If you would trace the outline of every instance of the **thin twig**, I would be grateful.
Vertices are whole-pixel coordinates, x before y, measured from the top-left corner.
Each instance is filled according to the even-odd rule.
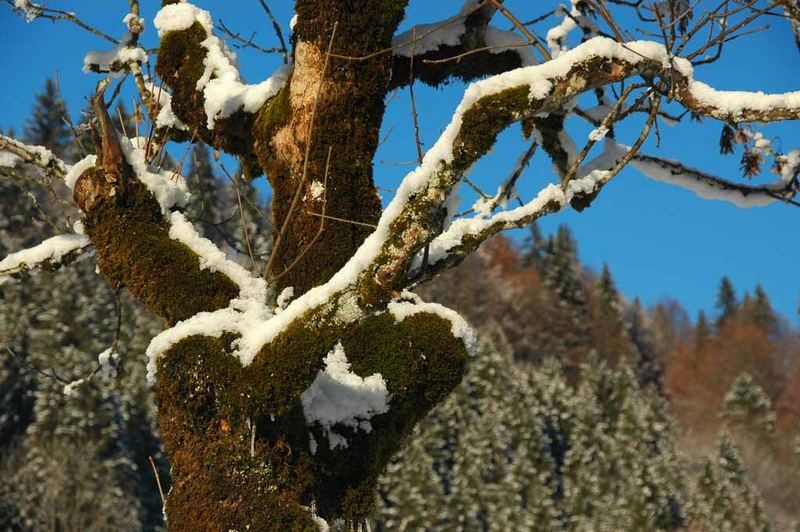
[[[47,7],[29,2],[27,7],[34,18],[44,18],[52,21],[67,20],[88,31],[116,45],[120,45],[120,41],[84,22],[76,17],[74,13],[57,9]],[[11,0],[5,0],[6,3],[10,5],[16,10],[15,2]]]
[[[165,497],[160,479],[160,476],[156,465],[154,460],[152,456],[148,456],[149,460],[155,476],[160,497],[162,502],[162,507],[166,504]]]
[[[362,226],[374,229],[377,228],[377,225],[359,221],[348,219],[338,217],[330,215],[324,215],[326,219]],[[306,209],[305,213],[312,216],[323,217],[324,214],[314,212]]]
[[[412,43],[411,55],[409,65],[409,90],[413,124],[414,128],[414,138],[419,164],[422,164],[423,156],[419,133],[419,124],[414,93],[414,83],[415,81],[413,68],[414,64],[414,58],[416,50],[416,26],[412,30]]]
[[[243,232],[249,256],[252,264],[253,272],[257,272],[258,268],[252,248],[247,222],[242,202],[242,197],[238,176],[235,178],[228,172],[223,163],[219,162],[221,168],[230,181],[236,193],[239,214]]]
[[[288,64],[288,52],[287,48],[282,32],[281,28],[275,17],[273,15],[270,9],[264,0],[259,0],[259,2],[267,14],[271,21],[275,32],[278,38],[281,45],[283,56],[284,64]]]
[[[497,0],[488,0],[528,39],[529,43],[534,46],[545,59],[547,62],[553,58],[548,51],[528,29],[525,25],[520,22],[506,7]]]

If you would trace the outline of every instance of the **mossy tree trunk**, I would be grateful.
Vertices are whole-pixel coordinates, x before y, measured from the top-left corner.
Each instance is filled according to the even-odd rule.
[[[275,242],[268,275],[279,289],[290,286],[308,297],[273,319],[281,324],[245,367],[234,354],[238,337],[232,333],[214,336],[194,330],[158,357],[156,393],[160,427],[173,475],[165,509],[169,527],[178,530],[316,530],[315,515],[357,523],[371,513],[378,476],[416,422],[461,381],[469,341],[452,314],[414,302],[400,291],[456,264],[498,231],[523,225],[567,206],[584,209],[610,178],[573,187],[576,167],[558,139],[577,95],[634,77],[642,77],[692,111],[731,122],[787,120],[800,117],[800,109],[758,105],[719,110],[696,98],[689,75],[667,65],[658,54],[631,56],[626,47],[604,39],[601,47],[588,47],[558,68],[538,70],[540,77],[508,77],[505,82],[472,95],[442,138],[446,148],[420,166],[421,175],[383,218],[371,171],[387,93],[411,80],[411,61],[403,54],[392,55],[392,37],[405,11],[405,0],[297,0],[292,72],[282,89],[253,114],[241,109],[207,127],[204,94],[196,85],[206,72],[207,31],[201,22],[162,34],[155,70],[172,96],[172,111],[190,132],[158,131],[165,138],[198,139],[239,158],[248,177],[266,174],[272,186]],[[73,196],[85,215],[85,229],[95,247],[100,272],[114,287],[124,287],[170,325],[223,309],[246,313],[235,306],[242,287],[219,271],[204,269],[200,254],[171,236],[171,228],[154,197],[134,175],[111,125],[101,89],[93,100],[101,146],[95,166],[79,176]],[[536,127],[563,180],[560,186],[548,185],[543,201],[533,200],[513,216],[484,220],[455,237],[440,240],[439,256],[415,270],[414,262],[443,231],[447,201],[467,170],[490,150],[501,132],[520,120],[527,135]],[[371,431],[336,425],[349,444],[343,448],[329,448],[324,428],[306,423],[301,398],[323,367],[323,360],[340,342],[353,372],[362,377],[380,373],[390,395],[389,411],[371,418]],[[485,48],[488,25],[497,3],[467,3],[461,40],[415,56],[413,77],[434,85],[453,77],[467,80],[520,66],[521,55]],[[354,254],[380,217],[374,246],[341,278],[327,284],[321,303],[309,290],[329,280]],[[415,307],[401,318],[391,312],[390,303]],[[660,97],[652,96],[648,125],[655,118]],[[464,61],[423,62],[429,59],[463,55]],[[747,193],[762,193],[757,187],[743,187]],[[617,172],[631,159],[614,164]],[[335,219],[321,220],[322,210]]]
[[[433,314],[419,313],[399,323],[387,313],[378,313],[354,323],[337,323],[335,308],[318,310],[271,342],[246,369],[230,354],[233,338],[188,337],[160,358],[156,393],[160,426],[173,477],[165,508],[169,527],[176,530],[317,530],[310,506],[322,517],[358,522],[371,513],[377,476],[417,421],[460,381],[466,354],[463,343],[452,335],[450,322]],[[387,49],[406,6],[402,0],[368,0],[354,9],[350,2],[299,0],[297,6],[292,75],[283,89],[254,115],[236,113],[207,130],[201,93],[194,88],[203,71],[205,30],[197,23],[188,29],[163,35],[156,69],[173,95],[173,112],[193,129],[192,135],[240,157],[250,177],[264,172],[272,185],[276,251],[272,272],[280,288],[291,286],[298,295],[328,279],[351,257],[381,215],[380,200],[373,183],[372,166],[393,66],[392,54],[380,54],[363,62],[344,59],[337,56],[361,56]],[[99,118],[102,147],[96,167],[80,176],[74,195],[85,214],[87,233],[95,244],[101,274],[115,286],[123,286],[171,325],[199,313],[223,309],[237,294],[236,286],[223,275],[201,269],[190,249],[170,237],[156,201],[136,179],[121,152],[100,94],[92,101]],[[391,411],[373,419],[371,432],[342,429],[348,438],[348,448],[329,450],[323,431],[306,425],[299,397],[321,369],[323,357],[341,341],[353,370],[360,375],[382,374],[391,394]],[[322,201],[327,215],[368,225],[326,220],[320,232]],[[312,196],[311,185],[325,182],[323,196]],[[393,292],[387,289],[377,300],[388,301]],[[288,217],[299,188],[300,203]]]

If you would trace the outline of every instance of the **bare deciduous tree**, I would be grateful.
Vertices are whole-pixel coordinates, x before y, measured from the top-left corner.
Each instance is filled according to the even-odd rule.
[[[44,149],[1,136],[4,172],[11,163],[38,167],[43,178],[63,178],[84,218],[74,234],[61,235],[0,261],[0,276],[20,276],[35,266],[55,267],[92,250],[106,282],[126,289],[171,326],[148,349],[165,447],[171,462],[173,483],[164,511],[174,529],[298,530],[315,528],[321,519],[342,518],[354,526],[371,513],[376,479],[414,425],[458,384],[474,336],[455,312],[406,291],[458,263],[492,235],[568,208],[585,209],[623,168],[629,165],[656,179],[689,187],[701,195],[749,206],[781,201],[796,205],[800,149],[781,154],[750,124],[800,119],[800,92],[776,94],[719,91],[695,79],[695,67],[718,59],[727,42],[757,29],[756,22],[768,16],[798,22],[797,2],[580,0],[525,21],[505,8],[501,0],[468,0],[452,18],[395,35],[407,4],[400,0],[330,1],[296,0],[290,51],[278,30],[285,65],[259,85],[243,84],[227,46],[215,35],[211,15],[189,3],[166,1],[153,22],[160,38],[155,65],[158,80],[148,78],[141,67],[148,53],[137,44],[144,27],[137,0],[131,0],[127,34],[120,40],[90,27],[74,15],[25,0],[7,1],[29,18],[67,19],[113,43],[113,51],[88,53],[85,68],[101,73],[129,72],[150,118],[146,134],[131,138],[114,129],[105,100],[110,78],[101,81],[92,102],[98,153],[69,166]],[[248,179],[265,173],[272,188],[273,247],[267,264],[248,271],[196,232],[183,212],[187,189],[178,175],[159,168],[168,141],[201,141],[239,158]],[[373,161],[388,92],[420,81],[429,84],[485,78],[469,86],[449,125],[425,154],[418,143],[419,166],[406,176],[390,203],[383,209],[373,181]],[[678,162],[639,151],[658,120],[680,120],[686,112],[723,121],[722,151],[742,146],[744,173],[755,175],[770,157],[778,180],[755,186],[713,176]],[[517,122],[531,143],[512,174],[465,212],[455,215],[451,200],[470,167],[491,149],[500,133]],[[516,185],[537,147],[551,157],[557,180],[515,206]],[[568,120],[586,120],[595,128],[582,150],[569,138]],[[622,9],[638,17],[648,40],[634,40],[615,18]],[[629,147],[618,140],[614,126],[626,120],[641,120],[641,132]],[[240,46],[256,46],[223,25],[219,30]],[[597,106],[578,106],[578,95],[595,93]],[[500,21],[513,29],[499,30],[491,21]],[[536,27],[551,25],[542,38]],[[675,103],[687,111],[674,117]]]

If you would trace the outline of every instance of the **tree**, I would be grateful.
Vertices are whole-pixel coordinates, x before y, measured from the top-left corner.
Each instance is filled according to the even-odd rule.
[[[686,2],[674,2],[643,17],[663,42],[626,42],[611,11],[577,0],[568,14],[559,10],[545,46],[497,1],[467,1],[453,19],[394,36],[406,8],[406,1],[368,0],[355,9],[347,2],[297,0],[290,62],[261,84],[245,85],[227,48],[214,33],[211,14],[191,4],[167,0],[153,22],[159,36],[154,83],[141,72],[147,52],[138,42],[144,27],[137,0],[131,0],[126,34],[111,51],[88,53],[84,68],[101,74],[128,72],[149,115],[151,136],[131,141],[118,135],[107,109],[109,78],[101,80],[91,101],[95,116],[92,126],[99,150],[70,167],[43,149],[0,136],[2,154],[65,180],[84,218],[74,234],[58,235],[31,250],[11,254],[0,265],[3,276],[21,276],[37,265],[53,268],[93,248],[100,273],[114,290],[123,287],[170,326],[148,346],[150,380],[154,381],[160,427],[173,475],[165,510],[170,525],[178,529],[313,529],[320,520],[340,518],[353,527],[371,513],[377,477],[419,420],[459,384],[474,338],[465,322],[453,312],[404,291],[458,264],[492,235],[568,208],[585,211],[613,177],[630,164],[649,176],[739,204],[759,205],[778,200],[794,203],[800,154],[769,151],[741,124],[800,119],[797,92],[786,95],[716,91],[696,80],[692,64],[744,32],[767,10],[724,2],[694,20]],[[185,215],[186,183],[161,167],[163,146],[169,141],[202,141],[239,159],[246,180],[266,174],[272,192],[273,244],[267,264],[249,272],[199,235]],[[489,77],[468,89],[452,121],[383,210],[374,185],[372,167],[388,91],[421,82],[432,84]],[[640,152],[655,121],[669,110],[668,98],[694,115],[724,121],[724,149],[733,151],[733,139],[744,149],[747,176],[757,173],[760,160],[772,157],[781,179],[770,185],[742,184],[697,171],[682,163]],[[526,158],[493,196],[484,193],[467,216],[453,220],[451,200],[470,168],[493,147],[500,133],[517,122],[552,160],[557,179],[516,208],[508,204]],[[25,0],[12,3],[29,18],[78,20],[76,16]],[[594,129],[583,150],[577,151],[566,123],[586,119]],[[564,299],[581,302],[569,276],[554,276],[550,286]],[[627,147],[615,123],[642,118],[641,134]],[[525,38],[490,25],[494,16],[510,18]],[[596,94],[600,105],[586,109],[576,107],[581,93]],[[272,303],[290,287],[295,298],[287,306]],[[554,241],[569,259],[569,239],[561,232]],[[796,18],[795,4],[784,2],[787,16]],[[551,271],[570,273],[567,260]],[[569,33],[582,29],[580,45]],[[590,148],[602,140],[601,154]]]
[[[582,367],[581,383],[577,389],[568,384],[558,361],[550,359],[534,375],[530,366],[510,366],[508,347],[503,345],[502,335],[494,334],[494,342],[484,341],[469,366],[463,383],[419,425],[409,444],[391,464],[381,483],[381,502],[376,523],[380,530],[604,530],[609,529],[670,530],[682,527],[689,497],[671,441],[670,424],[661,398],[641,389],[627,366],[615,371],[595,358]]]
[[[773,430],[776,416],[772,406],[772,402],[766,393],[749,373],[742,373],[734,381],[724,400],[722,412],[726,419],[732,423],[746,423],[754,425],[759,430],[769,432]]]
[[[765,331],[772,335],[777,333],[779,325],[779,321],[771,305],[769,298],[764,290],[760,285],[756,285],[753,297],[749,304],[743,309],[750,320]]]
[[[736,315],[739,308],[739,303],[732,283],[728,277],[724,276],[721,281],[719,286],[716,304],[719,314],[716,323],[718,329],[725,321],[730,319]]]
[[[704,463],[702,471],[697,481],[693,518],[702,529],[715,530],[731,530],[768,531],[770,527],[765,515],[760,495],[753,487],[746,476],[746,470],[738,449],[733,441],[727,433],[723,433],[719,437],[717,455]]]
[[[58,94],[56,84],[51,78],[45,81],[44,91],[36,95],[36,105],[32,115],[25,124],[24,139],[27,143],[48,147],[56,156],[65,157],[71,144],[71,135],[66,122],[69,118],[65,105]]]

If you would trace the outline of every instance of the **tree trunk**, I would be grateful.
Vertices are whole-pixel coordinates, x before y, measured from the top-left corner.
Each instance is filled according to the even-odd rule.
[[[314,512],[327,519],[343,518],[352,525],[366,518],[373,508],[377,478],[417,421],[460,382],[467,353],[463,341],[453,335],[451,322],[430,312],[418,312],[401,321],[380,309],[355,322],[336,319],[349,303],[343,298],[311,311],[263,348],[247,368],[231,355],[233,334],[216,338],[198,335],[185,338],[159,358],[156,395],[160,430],[171,466],[172,485],[164,510],[170,528],[178,530],[317,530]],[[206,130],[204,108],[195,88],[205,32],[197,23],[188,29],[163,35],[157,69],[176,100],[172,110],[205,141],[240,155],[250,174],[263,171],[272,183],[276,246],[272,270],[281,287],[292,286],[299,294],[324,281],[344,265],[372,229],[368,226],[326,219],[321,231],[321,213],[364,224],[376,224],[382,208],[372,180],[372,165],[391,75],[392,55],[384,53],[364,61],[344,59],[390,48],[392,35],[402,17],[405,3],[392,0],[369,0],[355,10],[347,1],[298,2],[293,72],[287,85],[252,118],[239,113],[218,121],[213,130]],[[101,91],[92,101],[99,118],[101,145],[96,167],[84,172],[75,186],[75,199],[85,214],[86,231],[96,246],[100,271],[113,286],[126,286],[131,293],[171,325],[199,313],[225,308],[237,295],[237,287],[226,276],[203,269],[190,249],[172,238],[155,200],[133,175],[112,129]],[[336,427],[336,435],[346,437],[346,447],[334,446],[324,428],[307,424],[300,398],[323,367],[323,358],[340,342],[353,372],[363,377],[379,374],[388,385],[390,411],[372,418],[368,427]],[[393,293],[387,288],[369,301],[388,301]],[[321,197],[311,192],[313,183],[326,183]]]

